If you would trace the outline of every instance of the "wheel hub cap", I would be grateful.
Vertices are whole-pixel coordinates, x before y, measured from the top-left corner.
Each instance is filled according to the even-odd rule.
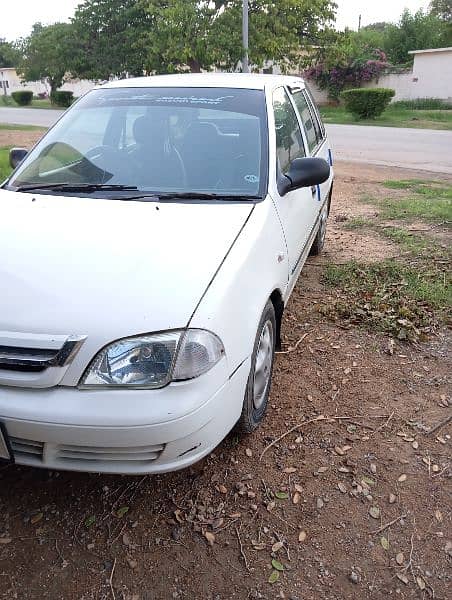
[[[259,409],[262,405],[270,382],[274,344],[274,336],[272,323],[268,320],[264,325],[262,329],[257,351],[254,372],[254,381],[253,396],[254,408]]]

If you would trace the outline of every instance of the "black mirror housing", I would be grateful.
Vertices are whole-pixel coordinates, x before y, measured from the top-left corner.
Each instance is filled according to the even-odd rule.
[[[21,163],[28,153],[28,149],[24,148],[15,147],[10,149],[9,156],[9,162],[10,166],[14,169]]]
[[[283,175],[278,183],[278,190],[281,196],[291,191],[305,187],[309,187],[323,183],[328,180],[330,173],[330,166],[328,162],[321,158],[312,157],[314,158],[306,157],[308,158],[298,158],[292,161],[288,172]]]

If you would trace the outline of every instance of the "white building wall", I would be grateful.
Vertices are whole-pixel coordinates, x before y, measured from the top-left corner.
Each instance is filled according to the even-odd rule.
[[[377,81],[366,82],[363,87],[372,88],[390,88],[395,90],[395,95],[392,101],[406,100],[421,97],[418,95],[413,95],[413,75],[411,71],[406,73],[389,73],[380,77]]]
[[[414,54],[414,59],[412,79],[412,97],[420,98],[429,97],[440,98],[444,100],[452,101],[452,47],[441,51],[436,51]]]
[[[6,68],[4,69],[0,69],[0,95],[5,94],[10,96],[12,92],[20,90],[31,90],[35,96],[42,93],[50,94],[50,87],[47,82],[43,81],[26,82],[22,82],[15,69],[11,68]],[[73,92],[76,98],[86,93],[97,84],[93,81],[76,79],[65,83],[60,89]],[[6,87],[5,82],[9,82]]]

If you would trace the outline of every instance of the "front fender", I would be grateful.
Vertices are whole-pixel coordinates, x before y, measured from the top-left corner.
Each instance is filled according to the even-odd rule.
[[[190,326],[209,329],[218,335],[223,341],[231,373],[245,360],[251,355],[259,322],[266,303],[274,291],[278,290],[283,298],[288,282],[288,262],[286,245],[281,225],[272,200],[268,195],[265,200],[256,204],[252,213],[213,280],[203,296],[191,319]]]

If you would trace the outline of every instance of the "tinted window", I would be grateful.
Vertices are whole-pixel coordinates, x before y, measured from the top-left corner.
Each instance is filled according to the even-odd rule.
[[[305,156],[303,141],[301,132],[295,112],[287,94],[284,88],[278,88],[273,95],[273,106],[275,118],[276,138],[278,168],[279,172],[284,173],[288,171],[290,164],[294,159]]]
[[[307,141],[310,152],[311,152],[315,149],[319,142],[313,118],[306,98],[302,91],[298,91],[293,94],[294,100],[306,133]]]
[[[80,184],[111,184],[137,186],[139,190],[157,192],[208,192],[231,195],[261,196],[265,193],[267,166],[267,125],[264,93],[260,90],[225,88],[170,88],[143,87],[139,88],[105,88],[92,91],[72,107],[26,158],[8,185],[15,186],[35,184],[42,185],[55,183]]]

